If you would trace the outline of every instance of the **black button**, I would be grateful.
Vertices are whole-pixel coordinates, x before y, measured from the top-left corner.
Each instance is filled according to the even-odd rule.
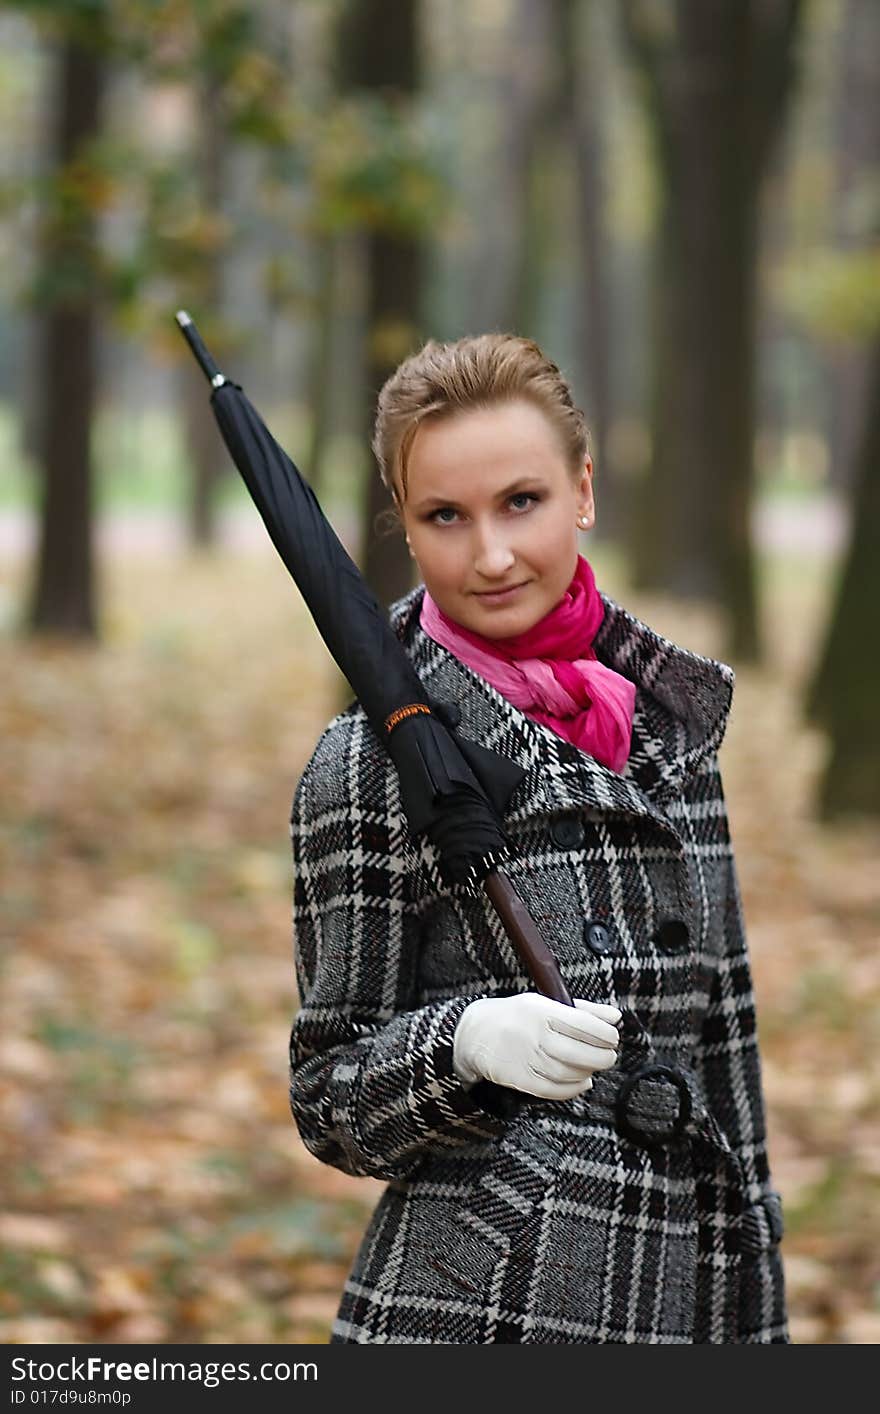
[[[689,945],[689,931],[687,926],[682,920],[670,918],[663,921],[654,936],[654,940],[658,947],[664,951],[672,953],[682,951]]]
[[[574,849],[583,843],[584,831],[582,822],[574,816],[565,816],[554,822],[550,828],[550,836],[554,843],[562,849]]]
[[[604,924],[588,920],[584,923],[584,941],[591,950],[600,955],[613,952],[616,946],[614,937],[610,930]]]

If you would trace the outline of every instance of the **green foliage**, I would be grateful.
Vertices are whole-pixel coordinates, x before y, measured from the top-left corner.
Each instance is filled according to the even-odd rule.
[[[112,292],[115,278],[113,258],[95,239],[96,220],[112,209],[123,193],[128,179],[130,153],[126,147],[110,138],[100,137],[82,147],[71,162],[33,180],[30,193],[41,209],[41,259],[32,278],[23,291],[25,298],[37,308],[81,303],[94,298],[102,298]]]
[[[0,218],[31,209],[36,213],[39,260],[35,272],[19,285],[18,298],[42,308],[98,302],[114,315],[123,328],[140,336],[157,329],[159,314],[166,321],[168,304],[197,296],[211,261],[229,252],[239,235],[222,213],[209,204],[192,171],[197,156],[191,137],[181,152],[163,153],[140,134],[130,139],[106,132],[81,147],[70,162],[27,177],[13,176],[0,183]],[[262,14],[252,6],[221,0],[131,0],[112,5],[103,0],[81,0],[72,4],[24,0],[5,5],[32,20],[47,40],[100,48],[118,65],[134,66],[148,85],[195,85],[197,110],[203,104],[220,127],[223,143],[250,143],[268,151],[289,151],[298,122],[283,61],[262,32]],[[203,317],[204,332],[221,353],[230,343]]]
[[[118,25],[121,11],[131,8],[128,4],[114,5],[113,0],[3,0],[1,8],[22,14],[35,23],[47,38],[54,39],[77,38],[95,48],[107,49],[111,42],[112,26]]]
[[[159,356],[181,357],[178,336],[168,323],[168,309],[185,304],[198,310],[200,327],[218,357],[233,357],[242,339],[217,317],[214,271],[250,237],[255,217],[266,234],[263,286],[273,308],[304,311],[314,300],[292,237],[305,231],[334,232],[355,227],[418,235],[438,226],[451,207],[448,181],[443,177],[442,134],[423,108],[393,97],[367,93],[355,99],[306,98],[290,81],[290,54],[268,28],[270,11],[236,0],[83,0],[75,5],[26,0],[5,6],[31,19],[47,39],[100,45],[117,67],[137,73],[155,94],[163,87],[192,94],[195,123],[172,151],[142,135],[105,131],[83,146],[65,166],[0,182],[0,219],[34,212],[38,264],[24,264],[16,293],[19,300],[39,309],[95,303],[128,335],[151,345]],[[220,207],[198,174],[207,123],[215,124],[225,163],[235,146],[254,146],[264,158],[254,211],[236,215],[234,202]]]
[[[794,263],[778,273],[777,286],[781,303],[811,334],[832,342],[852,341],[867,342],[880,327],[880,243],[857,251],[844,251],[827,248],[819,249],[799,265]]]
[[[406,105],[371,93],[342,101],[322,125],[321,140],[315,151],[314,174],[317,203],[316,223],[326,229],[341,229],[352,225],[389,230],[403,235],[424,232],[442,219],[448,206],[449,190],[443,176],[440,157],[417,113]]]

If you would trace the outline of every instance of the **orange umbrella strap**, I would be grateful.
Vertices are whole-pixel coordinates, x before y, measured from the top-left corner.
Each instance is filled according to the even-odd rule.
[[[430,708],[422,703],[405,704],[396,709],[384,720],[384,727],[388,735],[402,721],[411,716],[418,713],[425,713],[432,716]]]

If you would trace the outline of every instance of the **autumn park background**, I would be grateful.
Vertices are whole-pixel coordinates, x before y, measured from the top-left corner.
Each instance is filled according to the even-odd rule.
[[[0,1340],[7,1342],[326,1342],[345,1272],[382,1185],[324,1168],[304,1150],[287,1108],[287,1035],[297,1004],[291,937],[290,804],[300,769],[347,692],[224,449],[172,315],[183,305],[290,452],[384,604],[410,587],[411,564],[368,451],[371,409],[386,374],[418,341],[502,328],[536,337],[570,377],[592,432],[598,527],[584,547],[602,587],[676,641],[734,664],[734,711],[721,755],[753,958],[774,1174],[782,1192],[792,1340],[800,1344],[880,1341],[880,777],[878,613],[880,578],[880,7],[872,0],[8,0],[0,3],[0,1020]]]

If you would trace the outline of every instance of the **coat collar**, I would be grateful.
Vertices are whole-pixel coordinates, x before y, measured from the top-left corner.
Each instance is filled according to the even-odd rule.
[[[461,713],[457,734],[478,742],[525,767],[526,777],[514,792],[506,816],[508,823],[523,819],[538,807],[551,811],[584,808],[651,816],[667,824],[663,806],[705,757],[719,746],[727,725],[735,675],[728,665],[690,652],[668,641],[604,594],[605,616],[592,645],[601,661],[637,684],[632,752],[621,776],[515,707],[489,683],[425,633],[418,621],[425,587],[420,583],[389,607],[389,623],[405,647],[430,699],[456,703]]]

